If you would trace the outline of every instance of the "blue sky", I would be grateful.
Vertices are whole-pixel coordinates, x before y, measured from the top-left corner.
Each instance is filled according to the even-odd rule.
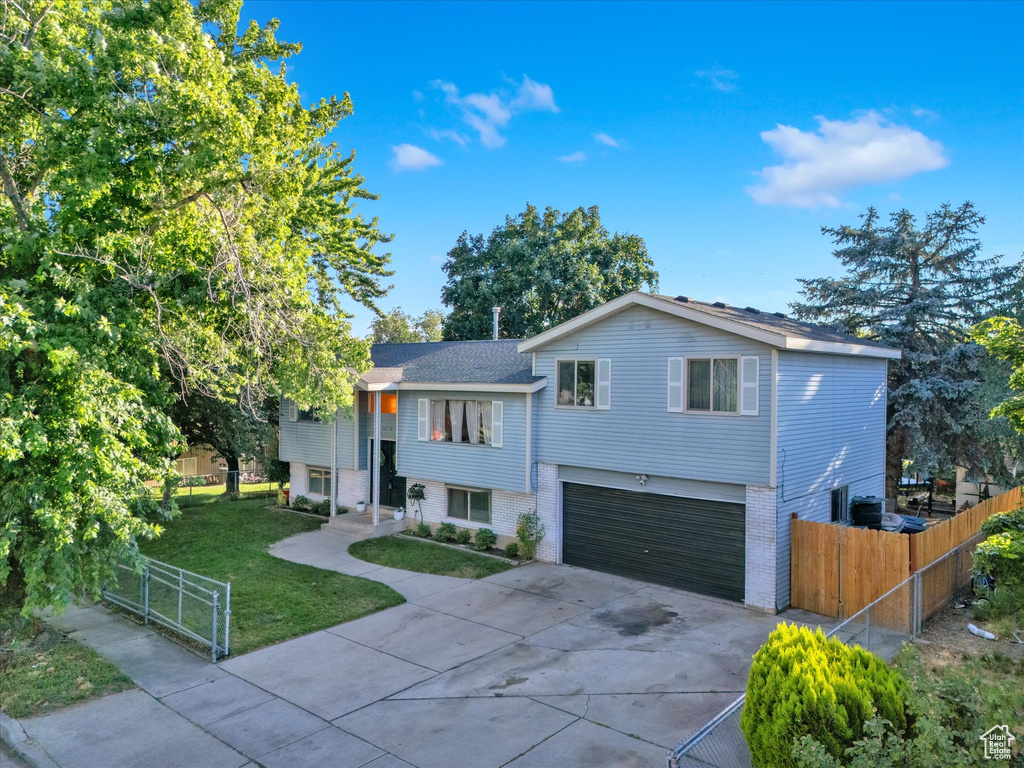
[[[349,91],[356,110],[333,134],[343,149],[357,151],[355,166],[381,200],[361,203],[360,210],[393,234],[394,289],[380,304],[414,313],[440,306],[443,258],[463,230],[487,233],[530,203],[564,210],[597,204],[607,229],[642,235],[661,275],[661,291],[778,311],[796,298],[797,278],[837,274],[838,263],[819,227],[853,222],[871,203],[885,213],[904,206],[920,216],[942,204],[973,200],[988,220],[981,234],[986,253],[1019,257],[1024,246],[1024,11],[1022,3],[581,3],[360,3],[252,0],[243,6],[243,19],[281,19],[280,39],[304,43],[303,52],[289,61],[305,101]],[[355,307],[354,330],[363,334],[372,315]]]

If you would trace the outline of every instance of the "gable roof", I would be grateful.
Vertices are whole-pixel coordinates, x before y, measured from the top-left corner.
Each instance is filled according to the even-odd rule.
[[[529,390],[545,379],[532,374],[532,356],[518,352],[517,347],[521,340],[497,340],[457,341],[373,344],[370,355],[375,367],[361,378],[362,382],[374,389],[393,384],[402,389],[422,389],[424,385],[463,385],[455,388],[469,389],[466,385],[480,385],[486,388],[500,387]]]
[[[684,296],[672,297],[663,295],[631,292],[519,344],[519,352],[531,352],[556,340],[633,306],[643,306],[716,328],[782,349],[796,350],[897,359],[901,356],[901,351],[822,326],[795,320],[784,315],[762,312],[752,308],[741,309],[722,303],[706,303]]]

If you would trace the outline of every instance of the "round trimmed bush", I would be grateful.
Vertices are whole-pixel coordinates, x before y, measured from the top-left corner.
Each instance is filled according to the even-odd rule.
[[[515,558],[518,557],[520,548],[519,542],[510,542],[505,549],[506,555],[511,558]]]
[[[485,528],[481,528],[476,532],[474,540],[474,548],[478,551],[485,551],[490,548],[495,546],[497,542],[497,536],[491,529]]]
[[[434,534],[434,539],[439,542],[451,542],[456,540],[457,534],[456,526],[452,523],[448,522],[444,522],[439,525]]]
[[[472,539],[472,531],[465,528],[458,529],[456,536],[456,542],[461,545],[469,545]]]
[[[842,759],[845,749],[864,736],[866,722],[877,716],[892,723],[892,728],[902,735],[908,728],[906,700],[908,688],[902,676],[877,657],[858,646],[850,647],[833,638],[826,639],[820,628],[814,633],[806,627],[782,623],[769,636],[767,642],[754,654],[741,721],[741,728],[748,744],[755,768],[789,768],[797,765],[793,752],[795,743],[805,735],[811,735],[833,758]]]

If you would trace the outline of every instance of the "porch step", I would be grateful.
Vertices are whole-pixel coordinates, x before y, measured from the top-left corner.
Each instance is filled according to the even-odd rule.
[[[394,534],[402,531],[405,527],[404,521],[393,520],[389,512],[386,518],[382,510],[379,525],[374,527],[372,523],[372,516],[368,514],[351,514],[339,515],[322,524],[321,530],[361,540]]]

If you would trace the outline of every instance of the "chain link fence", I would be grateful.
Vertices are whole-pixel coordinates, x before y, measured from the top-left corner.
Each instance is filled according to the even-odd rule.
[[[237,498],[266,498],[272,500],[276,499],[279,489],[277,483],[267,480],[264,475],[254,472],[221,470],[208,474],[183,475],[177,486],[172,489],[171,495],[179,507],[188,507],[213,501],[223,494],[228,493],[237,494]],[[153,493],[162,494],[161,489],[155,489]]]
[[[106,585],[103,590],[103,599],[141,617],[145,624],[156,623],[210,650],[212,660],[228,655],[230,647],[230,583],[220,582],[146,557],[141,572],[126,564],[118,564],[116,583]]]
[[[969,595],[971,591],[972,573],[971,553],[985,535],[979,534],[929,564],[846,620],[840,621],[830,629],[822,627],[828,637],[835,637],[849,645],[858,645],[888,661],[892,661],[904,644],[916,639],[929,618],[946,606],[953,599]],[[750,754],[740,726],[740,721],[745,695],[742,695],[702,728],[668,753],[668,768],[751,768]]]

